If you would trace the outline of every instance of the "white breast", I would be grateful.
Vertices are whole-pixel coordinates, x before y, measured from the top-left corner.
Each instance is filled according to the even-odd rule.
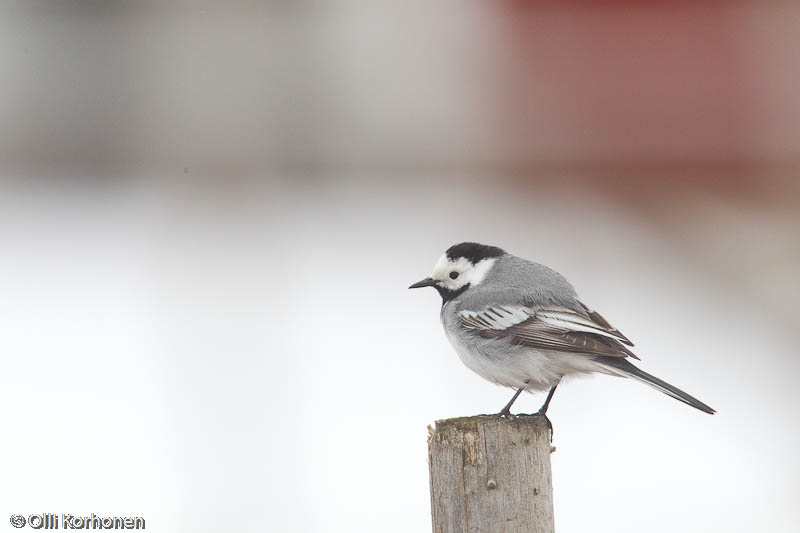
[[[485,379],[499,385],[514,388],[524,388],[534,391],[544,391],[556,384],[563,375],[559,370],[559,365],[554,365],[549,354],[525,348],[516,347],[495,341],[473,340],[467,334],[451,333],[445,328],[448,339],[463,363],[470,369]]]

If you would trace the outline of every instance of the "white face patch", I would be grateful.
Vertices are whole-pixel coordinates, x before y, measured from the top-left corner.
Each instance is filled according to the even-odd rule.
[[[484,259],[473,265],[470,261],[465,258],[459,258],[455,260],[449,259],[446,254],[443,254],[437,263],[430,277],[436,281],[438,285],[452,291],[456,291],[468,284],[472,287],[479,285],[484,279],[497,259],[491,258]],[[453,280],[453,275],[457,276]]]

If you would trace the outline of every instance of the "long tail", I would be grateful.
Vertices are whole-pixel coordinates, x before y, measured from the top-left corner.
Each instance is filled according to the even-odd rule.
[[[633,378],[646,384],[672,397],[697,409],[710,414],[714,414],[715,410],[697,399],[660,379],[641,370],[629,362],[625,359],[614,357],[596,357],[595,360],[603,366],[609,372],[621,376]]]

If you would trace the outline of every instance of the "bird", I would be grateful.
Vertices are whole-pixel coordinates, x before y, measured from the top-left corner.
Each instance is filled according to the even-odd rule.
[[[534,414],[544,417],[552,438],[552,424],[546,413],[558,385],[564,377],[597,373],[634,379],[710,415],[716,411],[699,400],[668,383],[639,369],[629,359],[640,360],[631,350],[633,343],[601,315],[582,302],[566,278],[551,268],[513,255],[498,247],[472,242],[464,242],[452,246],[440,257],[429,277],[411,285],[410,289],[434,287],[442,298],[440,317],[446,335],[462,362],[481,377],[500,386],[516,389],[514,395],[497,415],[512,419],[511,407],[523,391],[548,393],[542,407]]]

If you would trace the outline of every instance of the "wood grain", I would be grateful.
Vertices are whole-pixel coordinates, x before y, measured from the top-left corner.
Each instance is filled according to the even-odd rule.
[[[435,429],[431,429],[428,441],[433,528],[434,533],[457,532],[522,532],[553,533],[554,527],[549,431],[542,417],[524,415],[511,419],[482,415],[478,416],[437,421]]]

